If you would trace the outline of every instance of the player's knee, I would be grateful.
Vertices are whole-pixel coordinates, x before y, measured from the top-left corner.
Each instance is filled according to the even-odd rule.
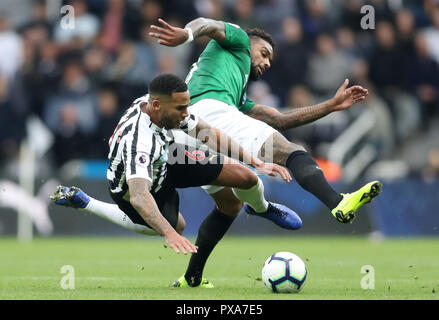
[[[242,189],[249,189],[255,186],[258,182],[258,178],[256,174],[252,171],[249,169],[244,171],[243,171],[241,175],[240,184],[239,188]]]

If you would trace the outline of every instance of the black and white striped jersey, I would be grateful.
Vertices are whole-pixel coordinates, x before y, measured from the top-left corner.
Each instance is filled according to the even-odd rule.
[[[108,157],[110,161],[107,173],[107,178],[110,183],[110,188],[112,193],[121,193],[125,194],[128,189],[127,180],[137,177],[147,179],[152,183],[151,190],[153,193],[159,191],[166,176],[166,164],[168,157],[168,146],[172,139],[168,134],[167,130],[152,123],[150,117],[140,109],[141,104],[148,102],[148,94],[135,100],[130,108],[126,110],[119,122],[109,142],[110,149]],[[180,129],[186,132],[194,130],[198,122],[198,118],[191,114],[180,123]]]

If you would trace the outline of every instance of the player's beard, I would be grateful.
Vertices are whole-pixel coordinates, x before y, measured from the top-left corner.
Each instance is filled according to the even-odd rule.
[[[252,63],[250,73],[249,77],[251,79],[249,80],[256,81],[260,79],[262,75],[259,75],[258,70],[256,65],[255,67]]]
[[[164,112],[160,121],[160,127],[164,128],[167,130],[178,128],[178,124],[176,124],[176,121],[171,117],[170,117],[168,113]]]

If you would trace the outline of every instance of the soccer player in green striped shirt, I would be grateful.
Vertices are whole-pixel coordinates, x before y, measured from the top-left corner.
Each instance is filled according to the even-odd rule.
[[[333,98],[313,106],[292,109],[282,113],[272,107],[256,104],[249,99],[246,93],[249,80],[258,80],[270,67],[274,55],[275,43],[269,34],[260,29],[243,30],[238,26],[230,23],[203,18],[197,18],[186,25],[184,29],[173,26],[159,18],[160,25],[151,25],[150,35],[158,40],[159,44],[172,47],[188,43],[201,36],[207,36],[211,39],[197,61],[193,65],[186,78],[191,98],[190,112],[201,118],[212,126],[218,128],[229,135],[245,149],[262,158],[287,167],[292,173],[299,185],[322,201],[338,221],[344,223],[351,223],[358,208],[369,202],[380,193],[382,185],[379,181],[370,182],[355,192],[348,194],[340,194],[331,187],[325,178],[321,169],[303,147],[289,141],[278,132],[303,125],[325,116],[332,112],[344,110],[365,99],[369,91],[359,86],[348,87],[349,82],[347,79],[339,88]],[[192,255],[186,274],[175,281],[175,286],[185,287],[192,286],[213,287],[201,277],[209,254],[225,233],[235,217],[242,208],[243,203],[237,199],[229,188],[206,186],[205,190],[210,194],[216,203],[216,209],[205,219],[200,228],[196,244],[199,248],[198,253]],[[250,214],[255,214],[248,206],[244,205],[245,211]]]

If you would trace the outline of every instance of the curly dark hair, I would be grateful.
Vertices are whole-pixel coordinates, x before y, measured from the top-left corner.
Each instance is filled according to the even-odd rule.
[[[275,41],[271,35],[263,30],[258,28],[249,28],[245,30],[245,31],[250,38],[253,37],[258,37],[266,41],[272,46],[273,50],[274,50],[276,45]]]

